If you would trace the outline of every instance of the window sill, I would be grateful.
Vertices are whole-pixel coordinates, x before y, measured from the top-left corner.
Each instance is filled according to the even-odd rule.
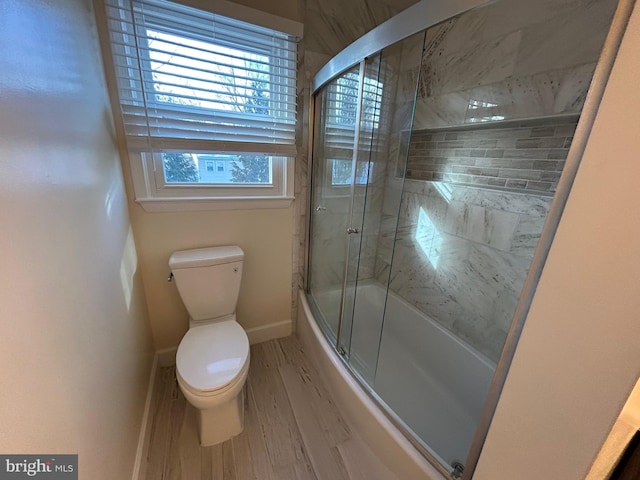
[[[178,198],[156,197],[137,198],[135,202],[139,203],[146,212],[169,212],[192,211],[223,210],[241,210],[264,209],[282,209],[289,208],[294,200],[294,196],[278,197],[269,196],[265,197],[252,196],[254,197],[212,197],[200,198],[196,197],[186,198]]]

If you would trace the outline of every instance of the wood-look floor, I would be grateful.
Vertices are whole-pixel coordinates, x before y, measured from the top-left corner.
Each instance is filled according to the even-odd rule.
[[[245,427],[242,434],[222,444],[205,448],[199,447],[195,411],[185,400],[175,380],[175,367],[162,368],[153,396],[151,438],[148,450],[146,473],[146,480],[339,480],[343,479],[392,480],[396,478],[369,449],[342,417],[329,395],[318,374],[308,362],[296,337],[292,336],[252,346],[245,409]]]

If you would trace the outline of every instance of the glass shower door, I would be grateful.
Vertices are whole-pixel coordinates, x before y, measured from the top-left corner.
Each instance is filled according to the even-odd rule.
[[[372,213],[370,193],[376,191],[378,202],[382,197],[386,165],[375,161],[375,155],[381,148],[386,130],[381,128],[383,84],[380,77],[380,54],[370,58],[344,73],[325,86],[316,98],[317,115],[314,148],[311,225],[311,246],[314,253],[310,259],[309,290],[312,303],[322,319],[325,334],[331,338],[341,355],[350,358],[351,338],[358,282],[372,278],[375,252],[380,220],[379,211],[375,216],[367,215]],[[374,341],[366,343],[368,347],[376,345]],[[382,309],[377,314],[382,315]]]
[[[348,251],[350,247],[350,235],[353,194],[353,167],[358,129],[360,82],[360,67],[356,66],[333,79],[316,95],[313,161],[312,170],[310,228],[310,250],[308,284],[310,303],[324,333],[334,344],[339,333],[340,319],[345,300],[344,291]]]
[[[571,148],[573,135],[617,0],[601,0],[587,10],[579,0],[568,0],[562,9],[540,9],[530,1],[491,2],[434,24],[427,29],[396,43],[376,43],[360,64],[327,81],[323,73],[317,81],[325,85],[316,91],[308,280],[309,301],[319,324],[353,374],[391,420],[442,474],[471,479],[496,397],[487,394],[499,359],[498,384],[513,351],[515,335],[525,318],[514,315],[528,271]],[[571,25],[572,36],[557,26]]]
[[[370,217],[365,214],[371,211],[371,194],[381,179],[380,165],[375,163],[374,153],[379,143],[382,97],[382,84],[379,77],[380,69],[380,55],[376,55],[361,62],[359,84],[360,88],[357,119],[358,131],[356,136],[355,157],[350,169],[351,205],[350,222],[348,230],[348,253],[345,274],[345,286],[339,335],[339,345],[341,354],[351,363],[362,364],[362,355],[352,356],[352,334],[358,289],[362,281],[371,277],[375,252],[375,240],[377,228],[377,222],[372,223]]]
[[[373,387],[383,326],[389,270],[379,266],[391,264],[392,249],[397,227],[403,180],[403,172],[408,151],[409,135],[412,123],[418,67],[420,63],[424,40],[424,31],[386,48],[380,54],[365,59],[362,111],[360,123],[357,162],[357,168],[367,172],[366,183],[356,181],[352,222],[360,222],[359,249],[350,248],[350,256],[358,256],[350,260],[347,271],[347,305],[353,308],[344,312],[341,338],[344,345],[348,345],[347,354],[350,365],[361,378]],[[399,167],[400,175],[396,178],[396,171]]]

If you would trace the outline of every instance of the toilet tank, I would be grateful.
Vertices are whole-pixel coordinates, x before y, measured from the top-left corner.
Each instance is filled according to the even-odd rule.
[[[240,286],[244,254],[241,248],[237,246],[221,246],[179,251],[173,253],[169,260],[169,265],[174,277],[181,298],[192,319],[196,321],[222,317],[235,313]]]

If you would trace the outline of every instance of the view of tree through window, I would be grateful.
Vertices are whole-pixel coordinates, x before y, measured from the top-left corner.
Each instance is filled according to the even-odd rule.
[[[182,153],[165,153],[162,155],[165,177],[165,181],[169,183],[180,183],[199,182],[199,175],[197,167],[190,154]]]
[[[231,176],[233,182],[238,183],[270,183],[271,179],[270,163],[268,157],[255,155],[254,156],[244,155],[233,161]]]
[[[269,86],[268,58],[257,54],[147,29],[151,73],[156,102],[192,107],[206,111],[217,110],[236,111],[243,114],[268,116],[270,96]],[[268,157],[261,155],[234,155],[228,175],[207,176],[201,173],[197,154],[181,153],[162,153],[166,183],[271,183],[271,163]]]

